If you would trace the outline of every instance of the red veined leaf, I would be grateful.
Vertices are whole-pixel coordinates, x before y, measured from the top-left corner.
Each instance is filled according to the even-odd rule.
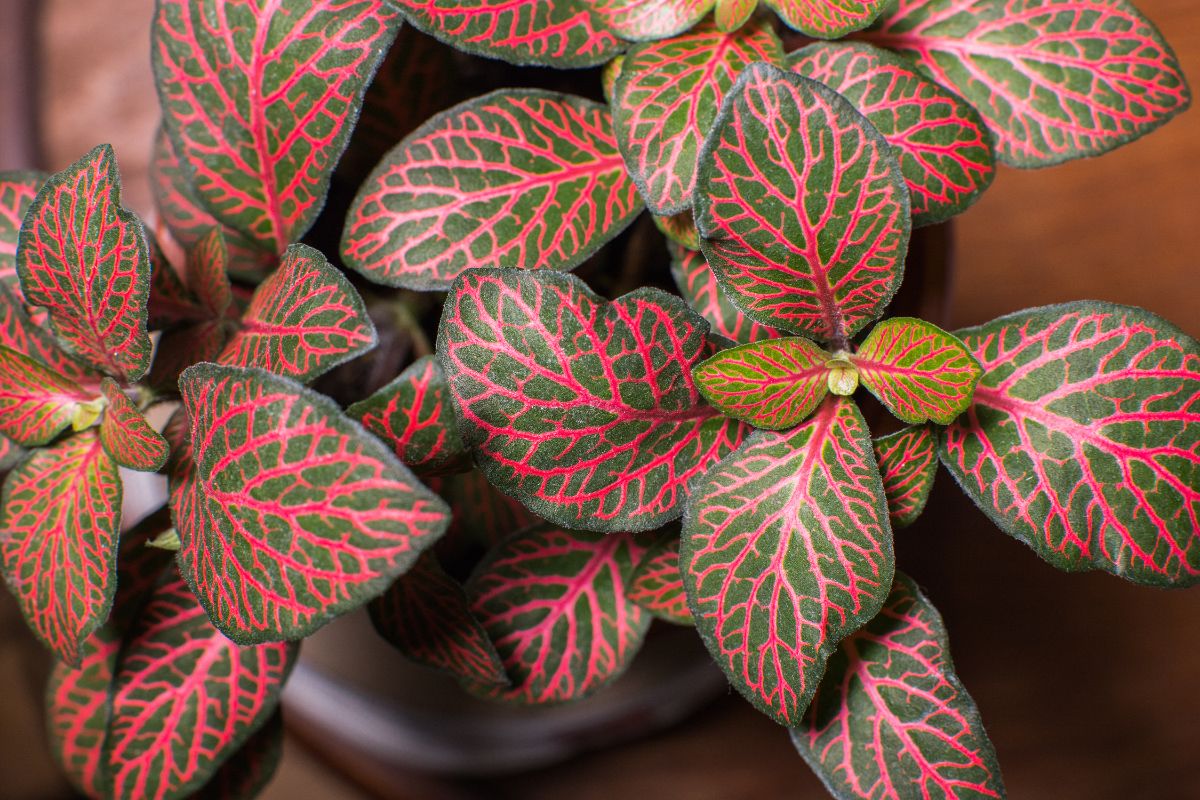
[[[371,620],[380,635],[410,659],[464,680],[481,684],[498,684],[507,686],[509,682],[501,660],[482,625],[472,614],[463,586],[445,573],[434,553],[424,552],[408,572],[400,576],[386,592],[368,605]]]
[[[146,238],[151,266],[147,324],[149,330],[158,330],[203,319],[209,316],[195,293],[189,289],[182,277],[167,257],[160,244],[154,236],[147,234]]]
[[[971,395],[981,375],[981,366],[958,338],[927,322],[913,318],[896,317],[881,322],[874,328],[849,359],[857,370],[863,384],[897,417],[911,425],[928,421],[947,425],[970,405]]]
[[[799,337],[788,337],[746,344],[723,350],[708,358],[693,370],[693,378],[706,400],[727,416],[747,422],[757,428],[775,430],[793,427],[809,416],[827,394],[830,355],[809,340]]]
[[[120,207],[120,182],[112,147],[101,144],[69,168],[50,177],[32,202],[19,238],[17,268],[25,300],[32,306],[44,308],[57,341],[69,352],[91,366],[124,380],[134,381],[144,375],[150,364],[152,346],[146,328],[146,309],[149,293],[150,261],[142,227],[135,216]]]
[[[279,695],[294,662],[299,647],[292,642],[239,647],[214,628],[183,579],[169,572],[145,605],[122,650],[115,681],[106,752],[111,783],[109,797],[159,799],[184,797],[207,781],[238,747],[268,720],[278,704]]]
[[[595,66],[608,61],[623,48],[623,44],[611,33],[601,28],[583,0],[391,0],[415,27],[463,51],[520,65],[542,65],[563,68]]]
[[[168,508],[164,505],[140,521],[132,528],[121,533],[118,548],[118,589],[114,598],[113,609],[105,628],[113,629],[122,636],[130,630],[153,591],[166,571],[174,571],[174,554],[164,549],[148,546],[149,542],[171,529],[172,525]]]
[[[99,412],[95,395],[86,391],[71,380],[62,377],[29,357],[0,346],[0,434],[26,446],[45,445],[66,428],[77,422],[83,427],[89,426]]]
[[[704,403],[691,379],[691,368],[705,355],[707,326],[678,299],[657,290],[641,289],[609,303],[594,295],[579,279],[557,273],[510,270],[475,270],[461,276],[452,287],[440,324],[437,350],[448,380],[462,436],[488,480],[546,519],[567,527],[600,531],[652,529],[678,517],[690,481],[739,444],[744,429]]]
[[[1000,161],[1016,167],[1037,167],[1107,152],[1158,127],[1190,104],[1190,92],[1176,58],[1155,27],[1125,0],[899,0],[869,35],[871,41],[909,56],[933,79],[963,97],[979,111],[991,129]]]
[[[714,11],[714,20],[718,29],[726,32],[736,30],[745,24],[753,14],[758,5],[758,0],[716,0]]]
[[[391,447],[397,457],[415,471],[425,475],[450,474],[464,472],[472,467],[471,459],[459,433],[448,393],[446,378],[441,366],[433,356],[425,356],[405,369],[396,379],[369,397],[348,407],[347,414]]]
[[[456,276],[472,268],[502,266],[529,269],[571,270],[624,229],[641,210],[641,201],[617,149],[608,109],[584,98],[535,90],[502,90],[462,103],[432,118],[393,149],[364,183],[347,216],[342,248],[347,265],[378,283],[420,290],[445,290]]]
[[[479,470],[473,469],[468,472],[430,479],[430,487],[447,502],[452,511],[452,519],[445,535],[437,544],[438,554],[448,563],[471,546],[489,548],[516,531],[529,527],[542,521],[519,502],[494,487]]]
[[[703,639],[734,687],[762,711],[784,725],[797,725],[837,644],[878,613],[891,587],[894,568],[892,534],[883,490],[865,422],[851,400],[831,396],[808,422],[788,432],[754,432],[741,448],[710,470],[694,491],[697,499],[686,508],[680,555],[690,608]]]
[[[671,269],[675,282],[686,302],[708,322],[713,333],[738,343],[746,343],[785,336],[777,329],[750,319],[728,299],[702,253],[682,247],[669,246],[672,258]]]
[[[529,704],[546,704],[580,699],[593,693],[621,675],[640,647],[652,617],[625,597],[629,576],[646,548],[630,533],[593,534],[541,527],[512,535],[495,548],[478,567],[466,586],[472,610],[494,642],[512,684],[510,688],[474,687],[489,696]]]
[[[679,550],[680,537],[677,531],[672,531],[653,546],[644,554],[631,575],[626,593],[626,597],[658,618],[677,624],[691,625],[693,621],[687,602],[680,565]]]
[[[696,221],[702,237],[702,249],[722,288],[748,316],[762,323],[835,342],[845,341],[883,310],[899,285],[911,226],[908,193],[890,144],[847,101],[826,86],[763,63],[748,66],[726,99],[702,155],[695,202]]]
[[[618,55],[604,66],[601,73],[601,81],[602,91],[606,104],[611,107],[614,101],[616,84],[619,78],[624,62],[624,55]]]
[[[160,127],[156,135],[153,156],[149,166],[150,180],[159,217],[171,236],[187,253],[214,227],[219,227],[225,240],[230,260],[229,267],[231,272],[253,278],[262,277],[278,259],[271,243],[258,242],[249,236],[217,221],[198,198],[191,179],[179,161],[165,129]]]
[[[764,4],[776,11],[785,24],[793,29],[812,37],[826,39],[834,39],[868,26],[878,17],[887,4],[889,0],[762,0]]]
[[[163,125],[196,193],[213,217],[242,232],[263,249],[278,253],[308,230],[324,202],[330,175],[347,142],[367,85],[397,31],[400,22],[385,0],[288,0],[265,4],[244,0],[160,0],[153,24],[152,55],[164,117]]]
[[[845,640],[831,658],[821,685],[803,721],[789,732],[797,749],[835,797],[868,800],[900,800],[917,797],[1004,798],[1005,792],[996,755],[984,729],[978,709],[953,669],[946,631],[940,615],[909,577],[897,572],[894,585],[881,612],[859,632]]]
[[[257,288],[237,330],[228,341],[217,360],[221,363],[246,367],[256,367],[299,380],[308,381],[374,347],[377,341],[376,332],[359,295],[341,272],[327,262],[321,252],[297,243],[286,250],[280,268]]]
[[[942,432],[938,456],[967,494],[1002,530],[1033,548],[1043,558],[1064,571],[1100,569],[1142,584],[1174,586],[1200,584],[1200,344],[1168,322],[1144,310],[1104,303],[1079,302],[1018,312],[977,327],[955,332],[984,367],[970,409]]]
[[[168,445],[165,439],[149,425],[139,410],[115,382],[106,378],[101,384],[101,390],[108,403],[99,426],[99,438],[105,450],[117,464],[136,470],[154,472],[165,464],[168,453]]]
[[[218,318],[223,317],[233,303],[232,288],[228,277],[229,257],[224,237],[219,228],[214,226],[187,252],[187,279],[189,289],[194,292],[211,317]]]
[[[665,217],[651,214],[651,216],[656,226],[671,243],[687,250],[698,251],[700,246],[699,241],[699,233],[696,228],[690,211],[684,211],[678,214]]]
[[[765,19],[728,34],[719,31],[711,21],[675,38],[635,46],[626,54],[615,92],[614,125],[620,150],[649,210],[658,215],[676,214],[692,205],[701,147],[716,118],[721,103],[743,69],[753,61],[782,62],[784,55],[781,43]]]
[[[585,4],[591,7],[605,28],[620,38],[629,41],[652,41],[674,36],[690,29],[702,19],[714,5],[714,0],[585,0]]]
[[[102,628],[83,643],[81,662],[76,668],[60,661],[53,666],[45,692],[46,725],[52,754],[59,767],[78,792],[94,800],[105,798],[106,769],[102,760],[104,740],[111,706],[111,689],[120,642],[116,634]]]
[[[229,321],[212,320],[163,331],[155,352],[155,358],[147,382],[156,391],[166,395],[177,392],[178,377],[188,366],[205,361],[214,361],[223,350],[232,326]]]
[[[282,708],[277,708],[270,718],[222,765],[208,782],[193,796],[193,800],[250,800],[257,797],[273,779],[281,760],[284,741],[284,726]]]
[[[0,517],[0,554],[5,578],[34,634],[62,660],[72,666],[81,663],[81,643],[106,620],[111,607],[116,583],[116,559],[123,487],[115,464],[105,452],[95,431],[89,429],[46,448],[32,451],[5,479]]]
[[[24,450],[7,438],[0,436],[0,474],[7,471],[23,456]]]
[[[19,232],[24,218],[34,198],[46,179],[46,174],[35,172],[0,172],[0,282],[14,289],[18,286],[16,267],[16,256]]]
[[[0,280],[0,346],[27,356],[46,366],[60,377],[90,388],[98,385],[101,375],[74,358],[69,357],[58,347],[53,338],[45,329],[44,319],[36,323],[25,311],[19,287],[12,289]]]
[[[180,378],[181,399],[189,420],[195,472],[192,480],[172,478],[174,514],[181,541],[180,567],[216,626],[239,644],[300,638],[383,592],[446,528],[449,513],[443,502],[419,483],[388,449],[342,413],[332,401],[290,380],[258,370],[203,364],[188,368]],[[192,492],[194,496],[181,502],[178,492]]]
[[[962,99],[921,74],[908,59],[861,42],[816,43],[789,56],[792,71],[826,84],[848,99],[895,148],[902,173],[909,189],[914,225],[925,225],[945,220],[971,206],[993,180],[996,171],[990,133],[978,112]]]
[[[879,467],[893,528],[903,528],[913,523],[922,512],[928,499],[936,475],[937,461],[934,436],[928,426],[910,426],[908,428],[874,439],[874,451]]]

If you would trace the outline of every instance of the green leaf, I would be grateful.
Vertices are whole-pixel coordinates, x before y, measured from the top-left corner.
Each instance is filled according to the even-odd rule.
[[[18,281],[16,269],[16,256],[19,232],[24,218],[38,191],[45,181],[47,176],[39,172],[24,172],[0,171],[0,282],[14,289],[18,287]]]
[[[699,233],[696,228],[690,211],[684,211],[680,213],[665,217],[651,214],[651,216],[656,226],[668,240],[672,244],[694,251],[698,251],[700,247],[699,240]],[[672,253],[677,249],[672,247]]]
[[[935,436],[928,425],[908,428],[874,439],[874,452],[878,462],[893,528],[903,528],[913,523],[923,510],[929,497],[936,474],[937,464]]]
[[[689,604],[701,637],[733,686],[759,709],[784,725],[798,724],[838,643],[877,614],[891,588],[894,566],[892,536],[884,494],[865,421],[850,399],[829,397],[809,421],[786,433],[755,431],[739,449],[706,473],[685,512],[680,555]]]
[[[85,417],[95,410],[96,396],[30,358],[0,346],[0,433],[20,444],[28,446],[45,445],[78,419],[86,423]]]
[[[651,41],[672,37],[690,29],[701,20],[714,5],[714,0],[585,0],[603,26],[621,39],[629,41]]]
[[[103,798],[106,773],[103,757],[103,748],[111,707],[111,686],[115,672],[120,640],[112,631],[102,628],[84,642],[80,664],[74,667],[60,661],[52,668],[45,692],[45,718],[50,747],[57,764],[75,789],[90,798]]]
[[[631,575],[625,596],[658,618],[675,624],[692,625],[693,621],[687,602],[679,555],[680,537],[677,527],[673,525],[671,530],[666,534],[644,554]]]
[[[730,301],[701,252],[683,247],[668,245],[671,256],[671,272],[680,293],[689,306],[709,323],[712,333],[738,343],[746,343],[785,336],[780,330],[751,320],[735,305]]]
[[[980,365],[958,338],[929,323],[913,318],[896,317],[877,324],[849,360],[858,371],[862,383],[897,417],[911,425],[930,421],[945,425],[969,407],[972,394],[982,372]]]
[[[168,454],[168,445],[165,439],[149,425],[141,413],[115,382],[106,378],[100,386],[108,405],[104,412],[99,429],[100,440],[107,453],[118,464],[132,469],[151,472],[156,471],[165,464]]]
[[[826,39],[837,38],[866,27],[872,23],[888,3],[888,0],[762,0],[764,4],[775,10],[788,26],[809,36]]]
[[[29,357],[47,367],[58,376],[90,389],[99,385],[100,373],[64,353],[55,342],[46,324],[45,314],[38,311],[36,323],[25,309],[19,286],[12,289],[0,280],[0,346]]]
[[[727,32],[737,30],[749,20],[758,6],[758,0],[716,0],[714,10],[714,20],[719,30]]]
[[[694,380],[706,399],[727,416],[747,422],[758,429],[779,430],[794,427],[810,415],[826,396],[829,354],[806,338],[790,337],[746,344],[721,351],[702,362],[693,371]]]

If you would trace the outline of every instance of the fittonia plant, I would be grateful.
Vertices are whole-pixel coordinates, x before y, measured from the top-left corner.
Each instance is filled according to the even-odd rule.
[[[694,627],[735,689],[790,733],[800,753],[838,798],[1002,797],[1005,789],[976,707],[954,673],[939,613],[895,564],[892,533],[922,513],[938,460],[996,524],[1062,570],[1101,569],[1140,584],[1184,587],[1200,581],[1200,346],[1148,311],[1091,301],[1027,310],[953,334],[917,318],[884,316],[903,277],[911,230],[961,213],[989,186],[997,163],[1030,168],[1103,153],[1146,133],[1188,106],[1188,89],[1168,45],[1125,0],[893,0],[620,0],[158,0],[151,47],[164,119],[153,157],[158,224],[149,229],[121,207],[114,153],[102,145],[59,174],[0,175],[0,449],[8,466],[0,523],[2,570],[34,633],[59,659],[47,692],[49,729],[64,771],[90,797],[251,796],[268,780],[279,755],[279,696],[302,639],[342,613],[367,604],[379,633],[416,661],[449,672],[478,695],[534,704],[573,700],[598,691],[628,668],[654,617]],[[375,317],[401,321],[420,358],[375,393],[360,379],[348,410],[304,384],[376,347],[379,335],[359,291],[329,257],[378,285],[446,294],[433,354],[417,321],[430,304],[411,292],[372,289]],[[672,268],[680,295],[645,286],[608,300],[570,274],[646,210],[672,241],[657,257]],[[522,64],[578,68],[578,92],[608,101],[534,88],[500,89],[439,111],[448,71],[467,63],[413,31],[396,38],[402,21],[465,52]],[[121,532],[122,468],[167,472],[170,498],[161,511]],[[385,136],[394,142],[347,209],[325,200],[345,148],[351,175]],[[903,424],[872,432],[857,403],[868,391]],[[318,232],[343,222],[337,253]],[[142,415],[162,404],[161,435]]]

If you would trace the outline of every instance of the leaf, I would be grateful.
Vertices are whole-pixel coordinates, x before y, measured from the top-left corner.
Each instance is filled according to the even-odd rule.
[[[792,71],[828,85],[851,102],[894,148],[910,194],[914,225],[926,225],[942,221],[965,210],[977,200],[995,176],[994,154],[989,131],[976,110],[962,99],[921,74],[909,59],[859,42],[815,43],[789,56]]]
[[[192,364],[215,360],[224,349],[231,329],[227,321],[211,320],[206,322],[170,329],[161,334],[155,353],[155,359],[146,382],[159,394],[173,394],[177,392],[178,378],[182,371]]]
[[[718,29],[727,32],[736,30],[744,25],[753,15],[758,5],[758,0],[715,0],[714,19]]]
[[[188,251],[186,264],[188,285],[211,318],[222,318],[233,303],[232,289],[227,273],[229,266],[229,256],[224,237],[219,227],[213,227]]]
[[[376,332],[359,295],[341,272],[327,262],[321,252],[297,243],[286,250],[280,268],[257,288],[236,332],[231,336],[217,359],[220,363],[245,367],[256,367],[298,380],[307,381],[373,348],[377,341]]]
[[[674,253],[677,249],[671,245],[677,245],[686,250],[699,251],[699,233],[695,226],[690,211],[685,211],[678,214],[666,217],[651,215],[656,226],[669,241],[668,246]],[[707,270],[706,261],[704,265]]]
[[[24,172],[0,171],[0,282],[15,290],[18,286],[16,259],[18,236],[23,220],[39,189],[45,181],[47,176],[39,172]]]
[[[1033,548],[1044,559],[1063,571],[1098,569],[1147,585],[1186,586],[1200,581],[1200,344],[1176,327],[1144,310],[1104,303],[1080,302],[1023,311],[957,333],[985,370],[968,411],[942,432],[938,455],[966,493],[1002,530]]]
[[[11,289],[0,280],[0,346],[29,357],[46,366],[59,377],[90,388],[97,385],[101,375],[81,362],[64,354],[54,341],[53,337],[45,329],[45,319],[42,315],[36,324],[25,310],[19,287]]]
[[[890,145],[844,98],[823,85],[762,63],[747,67],[727,97],[702,154],[694,211],[704,253],[724,291],[750,318],[772,326],[834,342],[844,341],[881,313],[899,285],[910,229],[908,193]]]
[[[874,453],[878,462],[888,506],[892,528],[902,528],[912,524],[921,514],[926,504],[936,475],[937,461],[934,435],[928,426],[914,426],[874,439]]]
[[[466,471],[472,467],[471,458],[461,438],[450,402],[445,374],[435,357],[426,355],[407,368],[393,381],[369,397],[350,406],[346,413],[389,446],[398,458],[414,471],[427,475],[450,474]]]
[[[213,776],[193,797],[197,800],[246,800],[257,797],[273,779],[281,760],[284,743],[284,726],[282,708],[277,708],[267,722],[246,741],[217,771]]]
[[[596,66],[609,60],[623,48],[623,44],[611,33],[601,28],[583,0],[390,0],[394,5],[403,11],[408,21],[420,30],[462,51],[521,65],[540,65],[564,68]]]
[[[897,572],[895,584],[880,614],[860,631],[844,641],[830,660],[824,680],[803,722],[791,730],[791,738],[801,755],[835,797],[892,800],[916,797],[1003,798],[1005,793],[995,752],[987,736],[976,705],[953,670],[946,631],[940,615],[908,577]]]
[[[1014,167],[1038,167],[1103,153],[1146,134],[1189,106],[1190,92],[1176,58],[1155,27],[1125,0],[900,0],[869,35],[871,41],[912,58],[925,73],[972,104],[991,128],[999,160]]]
[[[116,584],[116,558],[123,488],[115,465],[105,453],[95,431],[84,431],[46,448],[33,451],[6,477],[0,509],[0,554],[5,578],[32,631],[59,659],[71,665],[80,664],[82,642],[108,618]]]
[[[785,24],[797,31],[816,38],[833,39],[864,28],[871,24],[888,4],[889,0],[761,0],[765,5],[776,11]]]
[[[452,519],[445,535],[437,544],[439,557],[448,563],[460,558],[465,545],[487,550],[510,534],[543,521],[518,502],[494,487],[479,470],[473,469],[468,472],[430,479],[430,487],[445,500],[452,510]]]
[[[146,328],[146,308],[149,292],[150,262],[142,227],[135,216],[120,207],[120,184],[114,154],[109,145],[98,146],[66,170],[50,177],[34,199],[20,233],[16,265],[26,302],[47,311],[54,335],[66,351],[98,369],[125,381],[134,381],[144,375],[150,364],[152,346]]]
[[[45,691],[46,724],[51,751],[57,764],[74,788],[85,796],[99,800],[105,797],[106,768],[102,758],[104,741],[111,708],[111,686],[114,678],[120,641],[113,633],[102,629],[84,642],[80,664],[75,668],[60,661],[53,666]]]
[[[24,450],[7,438],[0,436],[0,473],[7,472],[24,454]]]
[[[677,624],[692,625],[693,621],[687,602],[679,557],[679,536],[677,531],[672,531],[661,539],[644,554],[631,575],[626,593],[627,598],[660,619]]]
[[[461,276],[452,288],[441,321],[436,349],[447,376],[461,434],[488,480],[544,518],[567,527],[606,531],[652,529],[679,516],[689,482],[739,444],[743,428],[704,404],[690,376],[692,367],[707,354],[706,325],[678,299],[656,290],[641,289],[609,303],[596,296],[578,279],[556,273],[477,269]]]
[[[729,301],[703,254],[697,251],[669,245],[672,258],[671,269],[674,280],[686,302],[710,324],[713,333],[738,343],[746,343],[784,336],[778,329],[751,320],[736,306]]]
[[[607,108],[583,98],[530,89],[499,91],[462,103],[430,119],[391,151],[363,185],[348,214],[342,244],[346,264],[374,282],[419,290],[444,290],[461,272],[482,267],[571,270],[623,230],[642,209],[636,187],[624,170]]]
[[[863,383],[892,413],[905,422],[915,424],[931,421],[945,425],[969,407],[973,390],[981,375],[981,366],[958,338],[931,324],[914,318],[894,317],[879,323],[850,358]]]
[[[894,566],[893,544],[885,500],[866,424],[851,400],[832,397],[802,426],[784,433],[755,431],[739,449],[710,470],[695,489],[697,500],[686,508],[680,554],[689,605],[704,642],[735,688],[762,711],[784,725],[796,725],[813,696],[827,660],[839,642],[877,614],[891,588]]]
[[[701,147],[716,118],[723,99],[733,86],[739,74],[753,61],[782,62],[784,56],[781,43],[765,19],[730,33],[722,33],[709,21],[687,33],[667,40],[635,46],[626,54],[616,88],[614,108],[614,125],[620,150],[648,208],[657,215],[672,215],[692,206]]]
[[[0,433],[22,445],[34,446],[47,444],[82,415],[86,414],[95,397],[70,380],[63,378],[29,357],[0,346]]]
[[[511,688],[475,687],[489,696],[526,704],[545,704],[583,699],[609,683],[624,671],[642,644],[651,617],[624,596],[629,576],[645,548],[629,533],[594,534],[543,528],[518,533],[499,544],[478,567],[466,586],[472,609],[496,646],[512,684]]]
[[[271,717],[298,651],[296,644],[278,643],[247,647],[237,646],[215,629],[181,577],[170,575],[154,591],[124,646],[116,676],[106,754],[111,775],[110,797],[158,799],[185,797],[205,783],[238,748]]]
[[[501,660],[482,625],[472,614],[463,587],[444,571],[434,554],[427,552],[422,554],[410,570],[399,578],[386,592],[368,605],[372,623],[380,635],[410,659],[464,680],[484,684],[509,685]]]
[[[742,345],[721,351],[702,362],[693,370],[693,378],[706,400],[727,416],[747,422],[758,429],[779,430],[793,427],[807,418],[826,396],[829,354],[809,340],[797,336]]]
[[[172,479],[173,508],[182,546],[179,556],[181,569],[218,629],[240,644],[306,637],[334,617],[382,593],[446,528],[449,510],[379,443],[326,398],[290,380],[257,370],[202,364],[187,369],[179,380],[183,406],[189,420],[195,475],[180,486],[178,465]],[[181,502],[178,491],[190,491],[195,495]]]
[[[106,452],[119,465],[141,471],[155,472],[166,463],[168,452],[168,445],[165,439],[151,427],[134,404],[115,382],[106,378],[101,385],[101,390],[108,403],[99,428],[99,438]]]
[[[200,201],[214,218],[240,231],[262,248],[278,253],[308,230],[324,203],[330,175],[345,147],[370,79],[395,35],[400,22],[384,0],[283,0],[267,4],[241,0],[163,0],[157,4],[152,36],[152,56],[163,113],[163,125]]]
[[[585,4],[591,7],[605,28],[621,39],[629,41],[651,41],[673,37],[688,30],[698,23],[714,5],[714,0],[586,0]]]

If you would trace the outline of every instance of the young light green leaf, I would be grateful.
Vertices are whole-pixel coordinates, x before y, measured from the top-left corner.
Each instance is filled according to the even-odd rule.
[[[708,401],[727,416],[745,421],[757,428],[775,430],[793,427],[808,417],[826,395],[829,354],[808,339],[789,337],[746,344],[720,351],[695,367],[693,373],[697,386]]]

